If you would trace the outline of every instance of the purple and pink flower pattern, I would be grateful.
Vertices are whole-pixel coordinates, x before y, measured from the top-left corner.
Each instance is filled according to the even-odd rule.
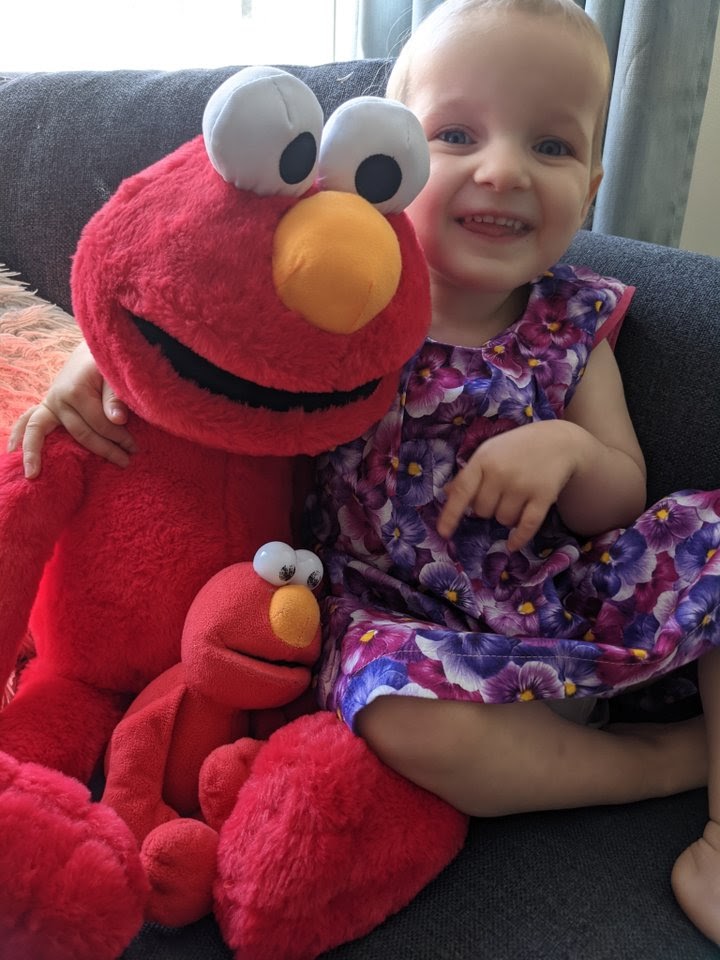
[[[318,460],[319,480],[309,513],[316,547],[324,559],[332,593],[324,601],[324,653],[317,684],[321,706],[337,711],[351,727],[357,711],[379,695],[392,694],[489,702],[611,696],[695,660],[720,641],[720,495],[684,490],[648,508],[632,527],[583,541],[566,529],[553,509],[533,542],[517,553],[507,551],[508,530],[493,520],[467,516],[449,543],[436,534],[444,486],[485,438],[528,422],[562,417],[584,370],[591,349],[598,339],[615,337],[632,292],[620,282],[561,264],[534,282],[525,313],[515,324],[480,348],[455,347],[428,340],[404,369],[397,399],[385,418],[365,435]]]

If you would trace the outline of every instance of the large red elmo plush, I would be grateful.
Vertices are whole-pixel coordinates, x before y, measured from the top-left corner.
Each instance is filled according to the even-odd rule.
[[[85,787],[131,699],[178,660],[187,611],[205,584],[225,566],[248,560],[266,540],[290,541],[294,456],[318,452],[361,434],[392,402],[399,369],[420,343],[430,315],[424,262],[403,209],[424,184],[428,162],[418,124],[400,105],[366,98],[340,108],[322,131],[322,110],[310,90],[288,73],[253,67],[231,78],[210,98],[200,136],[126,182],[89,223],[81,238],[72,269],[73,309],[104,376],[134,412],[130,424],[139,449],[127,471],[119,471],[58,433],[48,440],[41,477],[24,481],[19,453],[0,459],[0,683],[9,675],[29,624],[38,653],[22,675],[17,695],[0,716],[0,959],[5,960],[115,960],[141,926],[150,891],[134,834],[109,804],[91,803]],[[227,944],[244,960],[305,960],[367,931],[406,902],[458,852],[467,819],[386,769],[332,714],[302,716],[278,730],[256,754],[219,834],[213,907]],[[211,631],[213,609],[202,614]]]

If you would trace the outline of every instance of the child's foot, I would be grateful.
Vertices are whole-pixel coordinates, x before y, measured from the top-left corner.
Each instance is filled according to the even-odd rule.
[[[702,933],[715,943],[720,944],[720,823],[709,819],[701,838],[690,845],[676,860],[671,877],[673,891],[679,904],[688,917]]]

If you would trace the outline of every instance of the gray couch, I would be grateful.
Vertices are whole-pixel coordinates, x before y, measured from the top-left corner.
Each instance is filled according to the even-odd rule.
[[[472,823],[468,842],[457,860],[406,908],[364,939],[329,952],[327,960],[504,960],[699,960],[720,956],[720,951],[695,930],[674,903],[668,877],[675,855],[702,831],[706,810],[706,792],[697,790],[680,796],[622,807],[525,815]],[[45,296],[70,310],[68,279],[70,258],[82,225],[124,178],[198,133],[203,106],[212,90],[236,68],[217,70],[14,75],[0,78],[0,258]],[[651,500],[684,487],[720,487],[720,390],[716,387],[720,352],[720,260],[634,241],[581,232],[566,258],[638,286],[617,347],[631,412],[647,457]],[[123,955],[123,960],[222,960],[230,957],[211,918],[180,931],[147,926]],[[388,64],[382,61],[362,61],[317,67],[289,67],[313,88],[328,112],[351,95],[383,92]],[[663,713],[647,713],[647,698],[612,702],[613,716],[622,719],[662,718]],[[696,696],[669,704],[664,713],[672,720],[698,711]]]

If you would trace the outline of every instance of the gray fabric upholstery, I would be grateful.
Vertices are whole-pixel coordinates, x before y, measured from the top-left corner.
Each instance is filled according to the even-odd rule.
[[[704,790],[625,807],[539,814],[473,822],[468,843],[458,859],[410,905],[363,940],[332,950],[326,960],[609,960],[709,960],[719,952],[689,924],[673,900],[668,877],[675,855],[702,830],[707,805]],[[204,101],[233,68],[206,71],[37,74],[0,78],[0,259],[48,298],[69,309],[69,260],[83,224],[114,190],[119,181],[198,133]],[[720,394],[715,387],[720,343],[720,261],[640,242],[580,233],[567,258],[638,286],[617,347],[630,407],[648,462],[651,500],[684,486],[720,487]],[[179,932],[148,926],[124,954],[123,960],[226,960],[231,957],[210,918]],[[363,61],[316,67],[289,67],[314,88],[328,113],[349,95],[382,92],[387,72],[386,61]]]
[[[704,791],[696,791],[671,799],[650,801],[623,808],[606,808],[516,816],[490,821],[473,821],[468,841],[458,858],[406,908],[361,940],[324,953],[323,960],[714,960],[719,951],[690,925],[672,898],[668,878],[675,855],[703,829],[706,803]],[[149,926],[124,954],[122,960],[231,960],[232,954],[223,945],[213,921],[209,918],[179,933]]]
[[[619,338],[616,350],[631,414],[647,460],[649,501],[653,503],[667,493],[687,488],[714,489],[720,487],[720,391],[716,390],[713,372],[720,348],[720,259],[633,240],[605,236],[582,231],[566,255],[569,262],[583,264],[637,287]]]

